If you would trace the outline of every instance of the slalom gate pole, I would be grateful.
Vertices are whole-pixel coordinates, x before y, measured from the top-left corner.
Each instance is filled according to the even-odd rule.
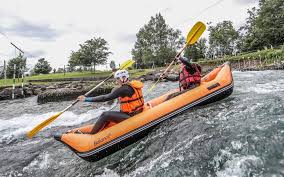
[[[16,69],[16,64],[14,64],[14,69],[13,78],[13,82],[12,95],[12,99],[16,98],[15,97],[15,83]]]
[[[25,97],[24,92],[24,76],[23,67],[22,69],[22,92],[21,92],[23,97]]]

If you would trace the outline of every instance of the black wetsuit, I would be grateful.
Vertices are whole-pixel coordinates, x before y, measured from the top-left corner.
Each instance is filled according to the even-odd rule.
[[[130,117],[130,115],[126,113],[115,111],[107,111],[103,113],[102,113],[98,120],[95,124],[91,132],[91,134],[94,134],[100,131],[105,125],[108,121],[119,122],[125,120]],[[124,85],[114,90],[110,93],[108,94],[95,97],[91,98],[91,101],[89,102],[102,102],[109,101],[115,99],[119,97],[132,97],[132,96],[135,92],[133,88],[131,86],[127,85]]]

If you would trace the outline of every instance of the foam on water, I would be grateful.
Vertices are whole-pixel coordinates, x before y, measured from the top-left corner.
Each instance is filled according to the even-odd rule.
[[[198,141],[205,137],[207,135],[205,134],[201,134],[203,135],[198,135],[192,138],[193,139],[187,138],[181,142],[176,144],[176,145],[169,150],[164,152],[150,161],[150,162],[136,169],[131,173],[126,175],[127,176],[144,176],[150,172],[154,169],[161,168],[165,168],[163,169],[170,167],[172,163],[176,163],[178,161],[183,162],[185,159],[183,152],[191,146],[192,146],[193,142]],[[192,156],[192,154],[187,154],[187,156]]]
[[[151,171],[154,167],[161,163],[165,167],[167,167],[172,159],[172,154],[173,150],[168,150],[170,151],[165,152],[161,155],[149,162],[150,163],[145,164],[145,166],[142,166],[138,168],[130,174],[126,175],[127,176],[134,176],[143,175],[147,174],[147,172]],[[180,158],[181,157],[177,158],[180,159]]]
[[[246,155],[248,156],[244,156],[234,157],[230,160],[225,163],[224,165],[224,169],[216,172],[217,177],[226,177],[228,176],[233,177],[250,176],[251,172],[255,169],[252,167],[262,167],[263,165],[263,163],[261,159],[253,155]]]
[[[52,159],[51,159],[49,154],[47,152],[43,152],[40,156],[36,158],[27,166],[23,168],[23,172],[29,172],[29,170],[34,169],[42,169],[40,170],[48,169],[52,162]]]
[[[116,172],[106,168],[104,169],[104,173],[100,175],[95,175],[98,177],[120,177],[120,175],[116,173]]]
[[[249,78],[256,76],[252,73],[239,71],[233,71],[232,74],[235,75],[242,75],[242,77]]]
[[[24,114],[21,116],[6,120],[1,120],[0,118],[0,143],[4,141],[8,143],[9,143],[9,139],[13,139],[18,137],[25,136],[25,134],[37,125],[39,124],[48,118],[57,113],[58,112],[49,112],[49,113],[37,115],[28,114]],[[64,113],[54,121],[46,127],[44,129],[59,126],[70,126],[77,125],[90,120],[98,117],[101,113],[107,109],[106,107],[102,107],[99,109],[95,110],[91,110],[85,113],[77,115],[72,112],[68,111]]]

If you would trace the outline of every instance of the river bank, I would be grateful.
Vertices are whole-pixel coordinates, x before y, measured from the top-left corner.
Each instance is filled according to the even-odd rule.
[[[57,101],[66,101],[73,100],[80,95],[84,94],[104,79],[107,77],[100,76],[98,77],[92,77],[70,78],[52,78],[45,79],[29,80],[29,83],[24,85],[24,87],[17,86],[15,89],[15,97],[16,99],[28,97],[33,96],[37,96],[37,102],[40,104]],[[269,64],[264,61],[255,59],[257,60],[236,60],[231,63],[232,70],[243,71],[252,71],[275,70],[284,70],[284,61],[280,60],[277,62],[271,63]],[[147,72],[144,70],[139,70],[135,71],[134,79],[142,80],[142,82],[147,81],[154,81],[158,79],[164,69],[159,68],[154,70],[147,70]],[[109,93],[114,88],[115,84],[112,78],[109,82],[93,92],[90,96],[94,96]],[[169,81],[178,81],[178,76],[180,68],[181,67],[177,66],[170,70],[164,79],[162,79],[162,82]],[[202,67],[202,71],[203,75],[204,75],[223,63],[223,61],[218,61],[214,62],[200,63]],[[0,87],[0,100],[7,100],[12,99],[12,87]],[[36,84],[32,84],[32,82]]]
[[[37,96],[37,102],[40,104],[57,101],[66,101],[73,100],[79,96],[86,93],[107,77],[92,77],[70,78],[61,78],[45,79],[29,80],[29,84],[25,84],[23,88],[21,86],[17,86],[14,91],[14,98],[17,99],[33,96]],[[142,70],[138,73],[135,74],[133,79],[137,79],[143,81],[154,81],[158,79],[163,70],[159,69],[155,70],[150,70],[146,72]],[[109,93],[115,86],[115,79],[111,79],[99,88],[94,91],[90,96],[95,96]],[[12,87],[0,87],[0,100],[7,100],[12,99],[12,94],[13,90]],[[165,77],[162,81],[178,81],[178,72],[173,71]]]
[[[40,84],[25,84],[24,87],[18,86],[15,88],[14,93],[14,98],[17,99],[24,98],[32,96],[38,96],[37,101],[39,103],[44,103],[52,101],[64,101],[76,98],[76,97],[85,93],[98,83],[99,82],[92,82],[82,81],[76,82],[60,82]],[[1,88],[0,89],[0,101],[3,100],[7,100],[12,99],[12,96],[13,88],[9,87],[3,87]],[[114,85],[109,83],[94,91],[92,95],[96,95],[110,92]]]

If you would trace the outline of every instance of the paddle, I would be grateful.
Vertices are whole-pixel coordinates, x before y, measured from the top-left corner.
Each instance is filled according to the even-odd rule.
[[[160,76],[156,82],[151,86],[146,95],[152,91],[156,86],[159,81],[164,77],[164,75],[168,70],[174,63],[176,61],[187,46],[196,43],[196,42],[202,34],[205,31],[206,27],[202,22],[197,22],[192,28],[188,34],[187,36],[186,43],[179,53],[176,55],[174,59],[166,69]]]
[[[78,99],[75,101],[70,105],[62,111],[52,116],[41,123],[35,127],[30,131],[27,134],[28,138],[32,138],[34,136],[42,129],[53,121],[63,113],[73,106],[74,105],[80,101]],[[126,69],[132,66],[135,61],[134,61],[130,59],[126,61],[120,65],[119,70],[124,69]],[[105,79],[92,89],[83,96],[87,96],[86,97],[96,89],[102,85],[105,82],[111,78],[112,78],[114,73],[113,72],[110,76]]]

